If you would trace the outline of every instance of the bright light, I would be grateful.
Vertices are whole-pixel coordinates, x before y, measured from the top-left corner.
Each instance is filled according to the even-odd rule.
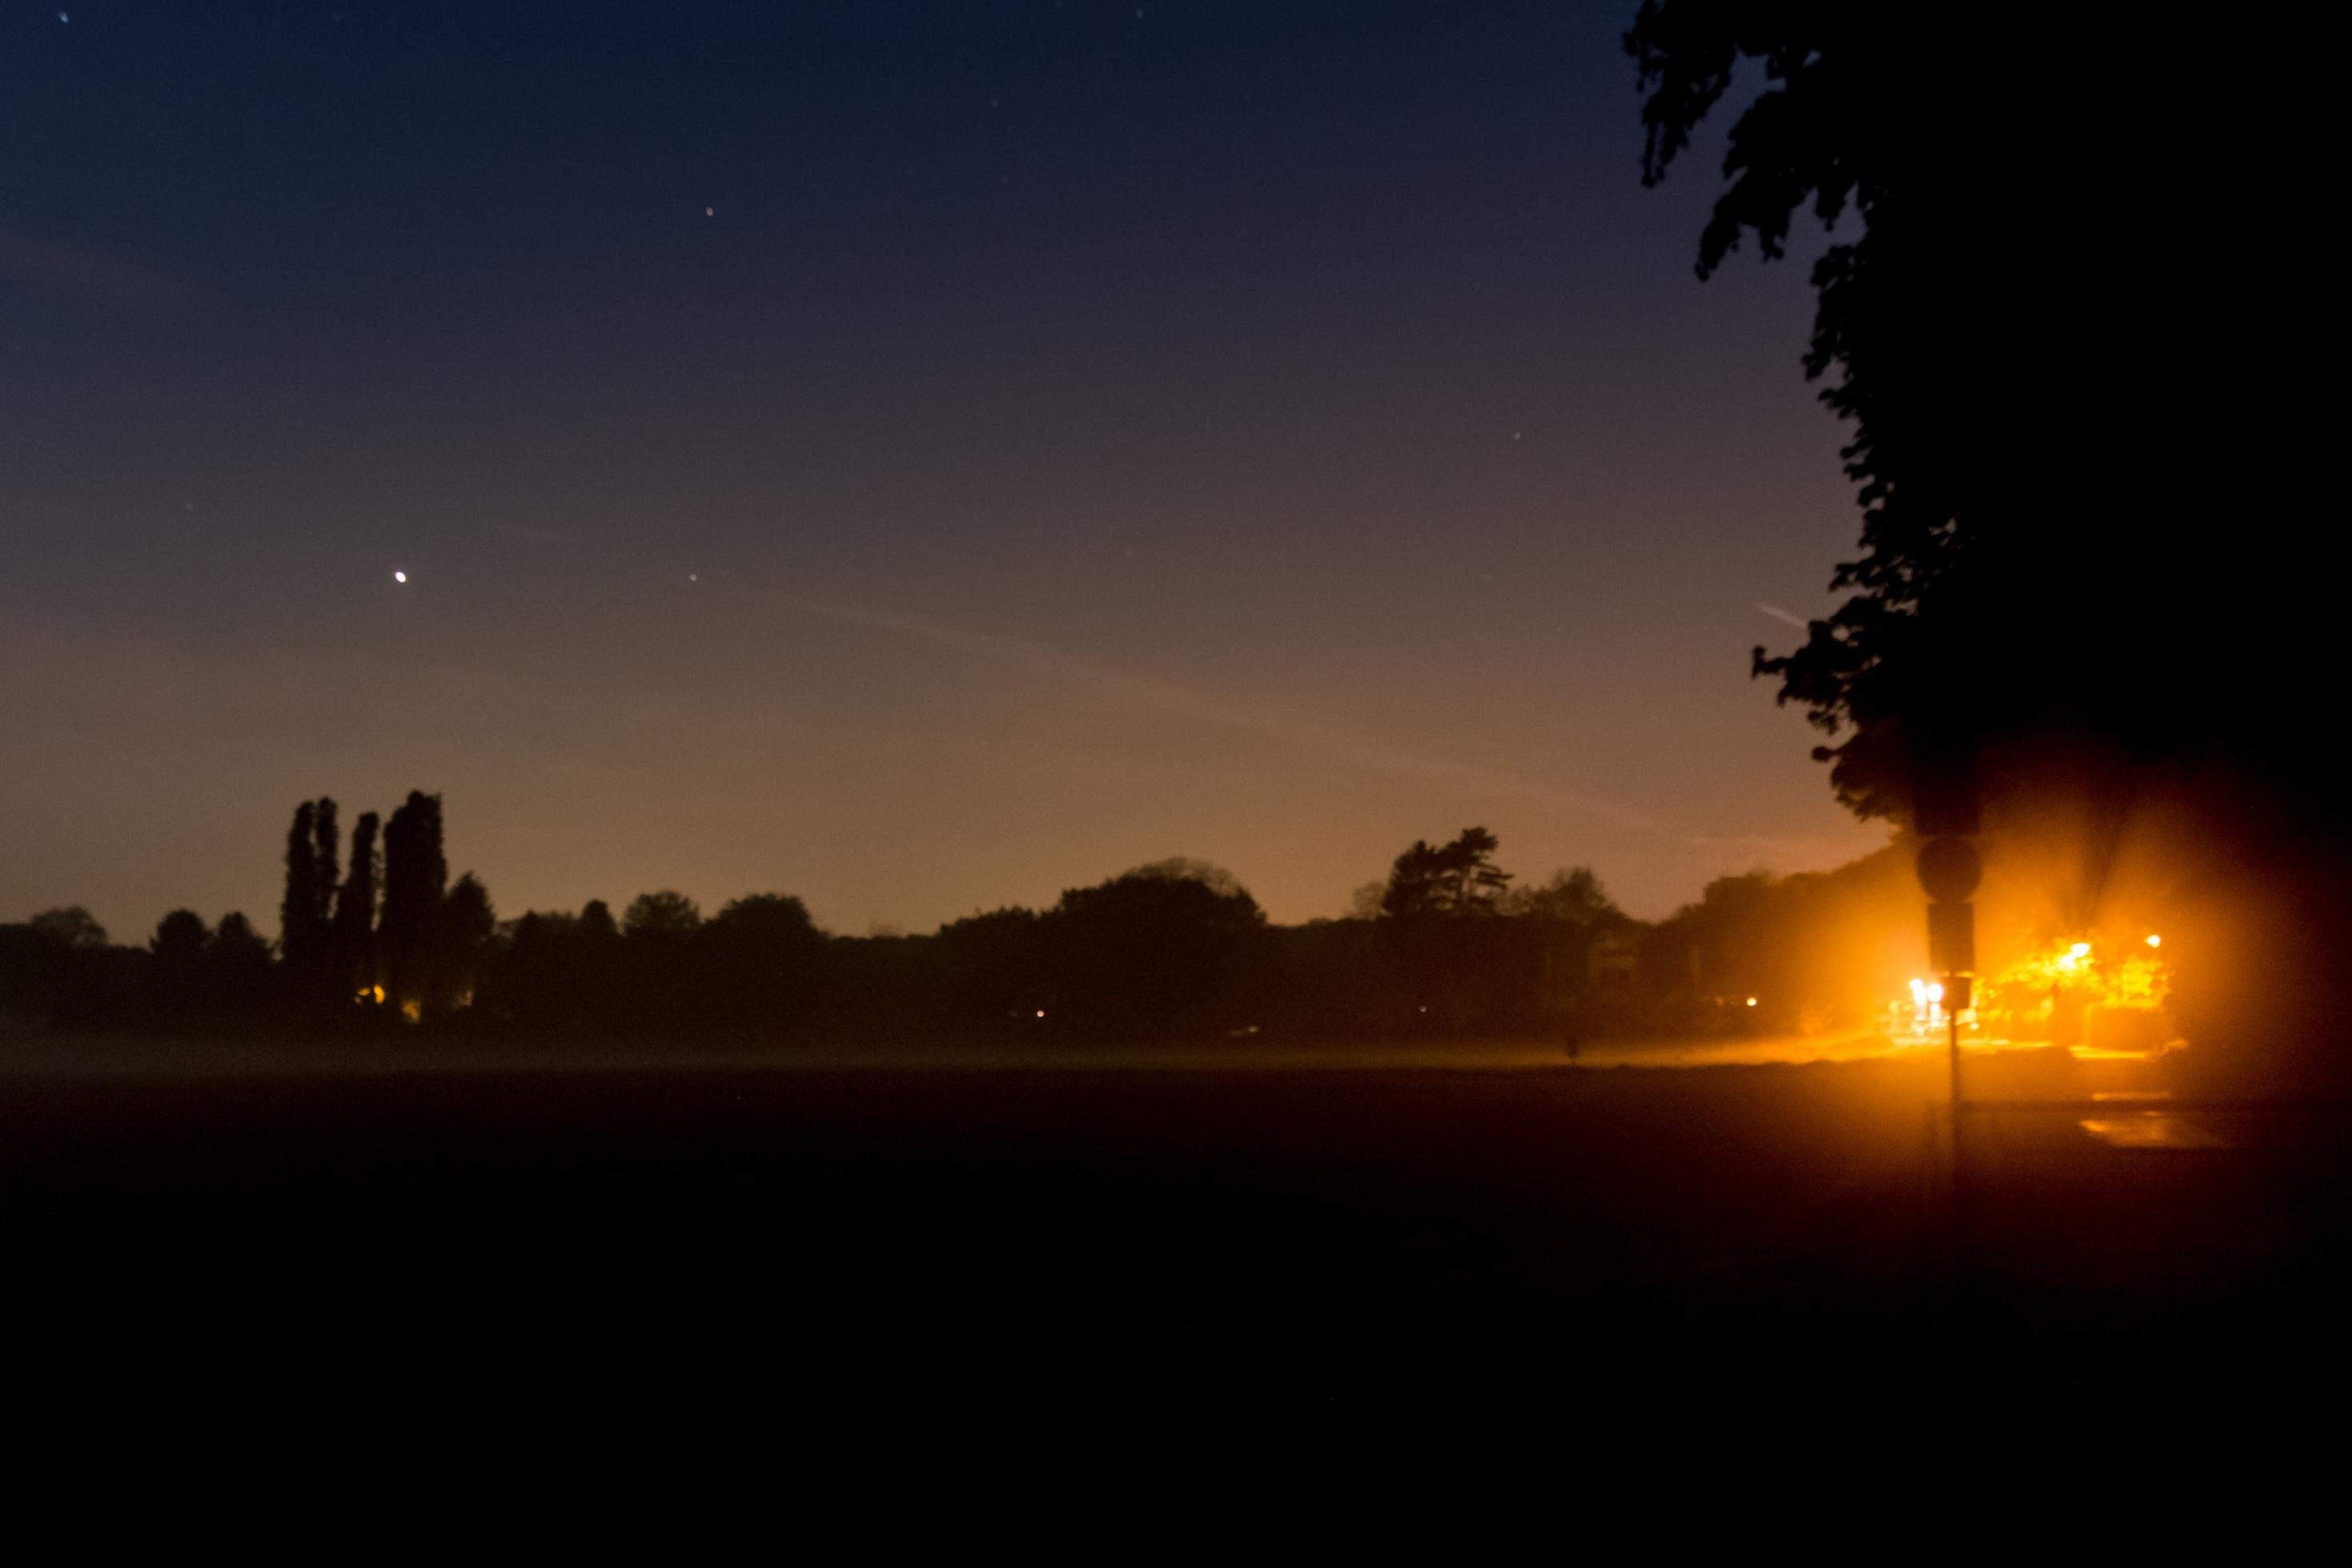
[[[1753,1008],[1759,1005],[1757,997],[1751,996],[1746,998],[1745,1006]]]
[[[1984,977],[1979,990],[1980,1013],[1999,1021],[1990,1026],[2018,1040],[2046,1040],[2057,1028],[2062,1009],[2089,1009],[2100,1015],[2154,1012],[2165,1007],[2170,989],[2169,959],[2160,938],[2144,934],[2136,947],[2118,934],[2110,937],[2061,942],[2020,957]],[[2095,940],[2107,944],[2095,952]]]
[[[1941,1003],[1945,995],[1945,988],[1941,982],[1927,984],[1924,993],[1926,999],[1932,1003]]]
[[[395,582],[404,584],[407,580],[407,574],[403,570],[395,570],[393,574]]]

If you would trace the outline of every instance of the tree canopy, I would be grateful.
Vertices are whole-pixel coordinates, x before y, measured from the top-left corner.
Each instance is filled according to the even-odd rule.
[[[1497,836],[1483,827],[1470,827],[1442,846],[1418,841],[1398,856],[1381,900],[1379,913],[1389,919],[1417,919],[1496,914],[1512,874],[1499,869],[1493,859],[1500,844]]]
[[[1734,89],[1759,78],[1762,89],[1730,125],[1722,190],[1697,245],[1702,277],[1750,239],[1767,259],[1786,254],[1801,216],[1835,226],[1811,270],[1818,308],[1802,367],[1852,433],[1844,460],[1862,507],[1860,549],[1832,580],[1845,601],[1786,653],[1756,650],[1754,667],[1836,742],[1820,748],[1842,800],[1864,814],[1900,814],[1928,781],[1975,758],[1994,789],[2063,768],[2112,784],[2116,768],[2248,767],[2334,818],[2343,810],[2290,670],[2332,663],[2332,600],[2343,548],[2332,536],[2300,545],[2287,572],[2271,535],[2228,538],[2242,518],[2272,516],[2312,417],[2271,380],[2306,330],[2302,307],[2266,275],[2314,208],[2288,176],[2318,104],[2278,59],[2242,78],[2175,56],[2178,38],[2152,22],[2095,8],[2018,14],[1955,4],[1891,6],[1857,0],[1645,0],[1626,38],[1645,95],[1643,177],[1656,183]],[[2271,225],[2267,252],[2236,243],[2216,203]]]
[[[30,929],[43,938],[68,948],[93,949],[105,947],[109,932],[91,915],[86,907],[77,904],[53,908],[37,913],[27,923]]]

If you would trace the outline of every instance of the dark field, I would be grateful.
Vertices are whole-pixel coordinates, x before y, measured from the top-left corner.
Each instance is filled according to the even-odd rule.
[[[327,1399],[426,1398],[436,1389],[602,1408],[626,1402],[1066,1400],[1143,1413],[1177,1406],[1340,1412],[1425,1405],[1821,1399],[1917,1411],[2014,1409],[2003,1391],[2040,1401],[2255,1405],[2341,1385],[2345,1119],[2325,1109],[2202,1112],[2189,1121],[2221,1147],[2119,1149],[2095,1141],[2061,1112],[1971,1117],[1957,1201],[1930,1106],[1941,1078],[1931,1061],[1678,1071],[492,1071],[179,1078],[36,1075],[0,1080],[0,1192],[19,1334],[60,1375],[215,1378]],[[2063,1090],[2020,1065],[1989,1070],[1979,1093]]]

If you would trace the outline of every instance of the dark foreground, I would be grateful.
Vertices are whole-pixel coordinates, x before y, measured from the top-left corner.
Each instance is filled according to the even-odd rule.
[[[173,1080],[0,1079],[0,1197],[16,1336],[49,1374],[134,1399],[194,1380],[347,1410],[441,1402],[589,1415],[653,1406],[748,1411],[848,1401],[874,1410],[984,1400],[998,1408],[1322,1416],[1455,1404],[1514,1405],[1581,1423],[1613,1405],[1729,1408],[1764,1398],[1941,1416],[2185,1404],[2262,1407],[2343,1391],[2347,1130],[2336,1112],[2211,1113],[2197,1120],[2228,1147],[2117,1150],[2086,1137],[2070,1114],[2011,1113],[1973,1126],[1957,1204],[1932,1117],[1933,1064],[1857,1063],[1688,1071],[1292,1072],[604,1071]]]

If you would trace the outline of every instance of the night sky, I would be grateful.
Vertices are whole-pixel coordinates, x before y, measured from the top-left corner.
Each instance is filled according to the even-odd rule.
[[[1802,721],[1745,673],[1750,645],[1790,641],[1857,531],[1833,423],[1801,377],[1806,260],[1692,277],[1718,143],[1645,193],[1624,0],[1605,4],[1145,3],[439,5],[7,5],[0,35],[0,920],[76,901],[131,941],[174,904],[275,920],[284,826],[299,798],[388,811],[412,786],[446,794],[451,871],[478,870],[506,915],[675,886],[711,907],[741,892],[796,892],[832,930],[930,925],[1183,853],[1230,867],[1280,921],[1335,914],[1410,841],[1485,823],[1522,875],[1590,862],[1633,914],[1662,915],[1722,872],[1832,865],[1880,841],[1833,805]]]

